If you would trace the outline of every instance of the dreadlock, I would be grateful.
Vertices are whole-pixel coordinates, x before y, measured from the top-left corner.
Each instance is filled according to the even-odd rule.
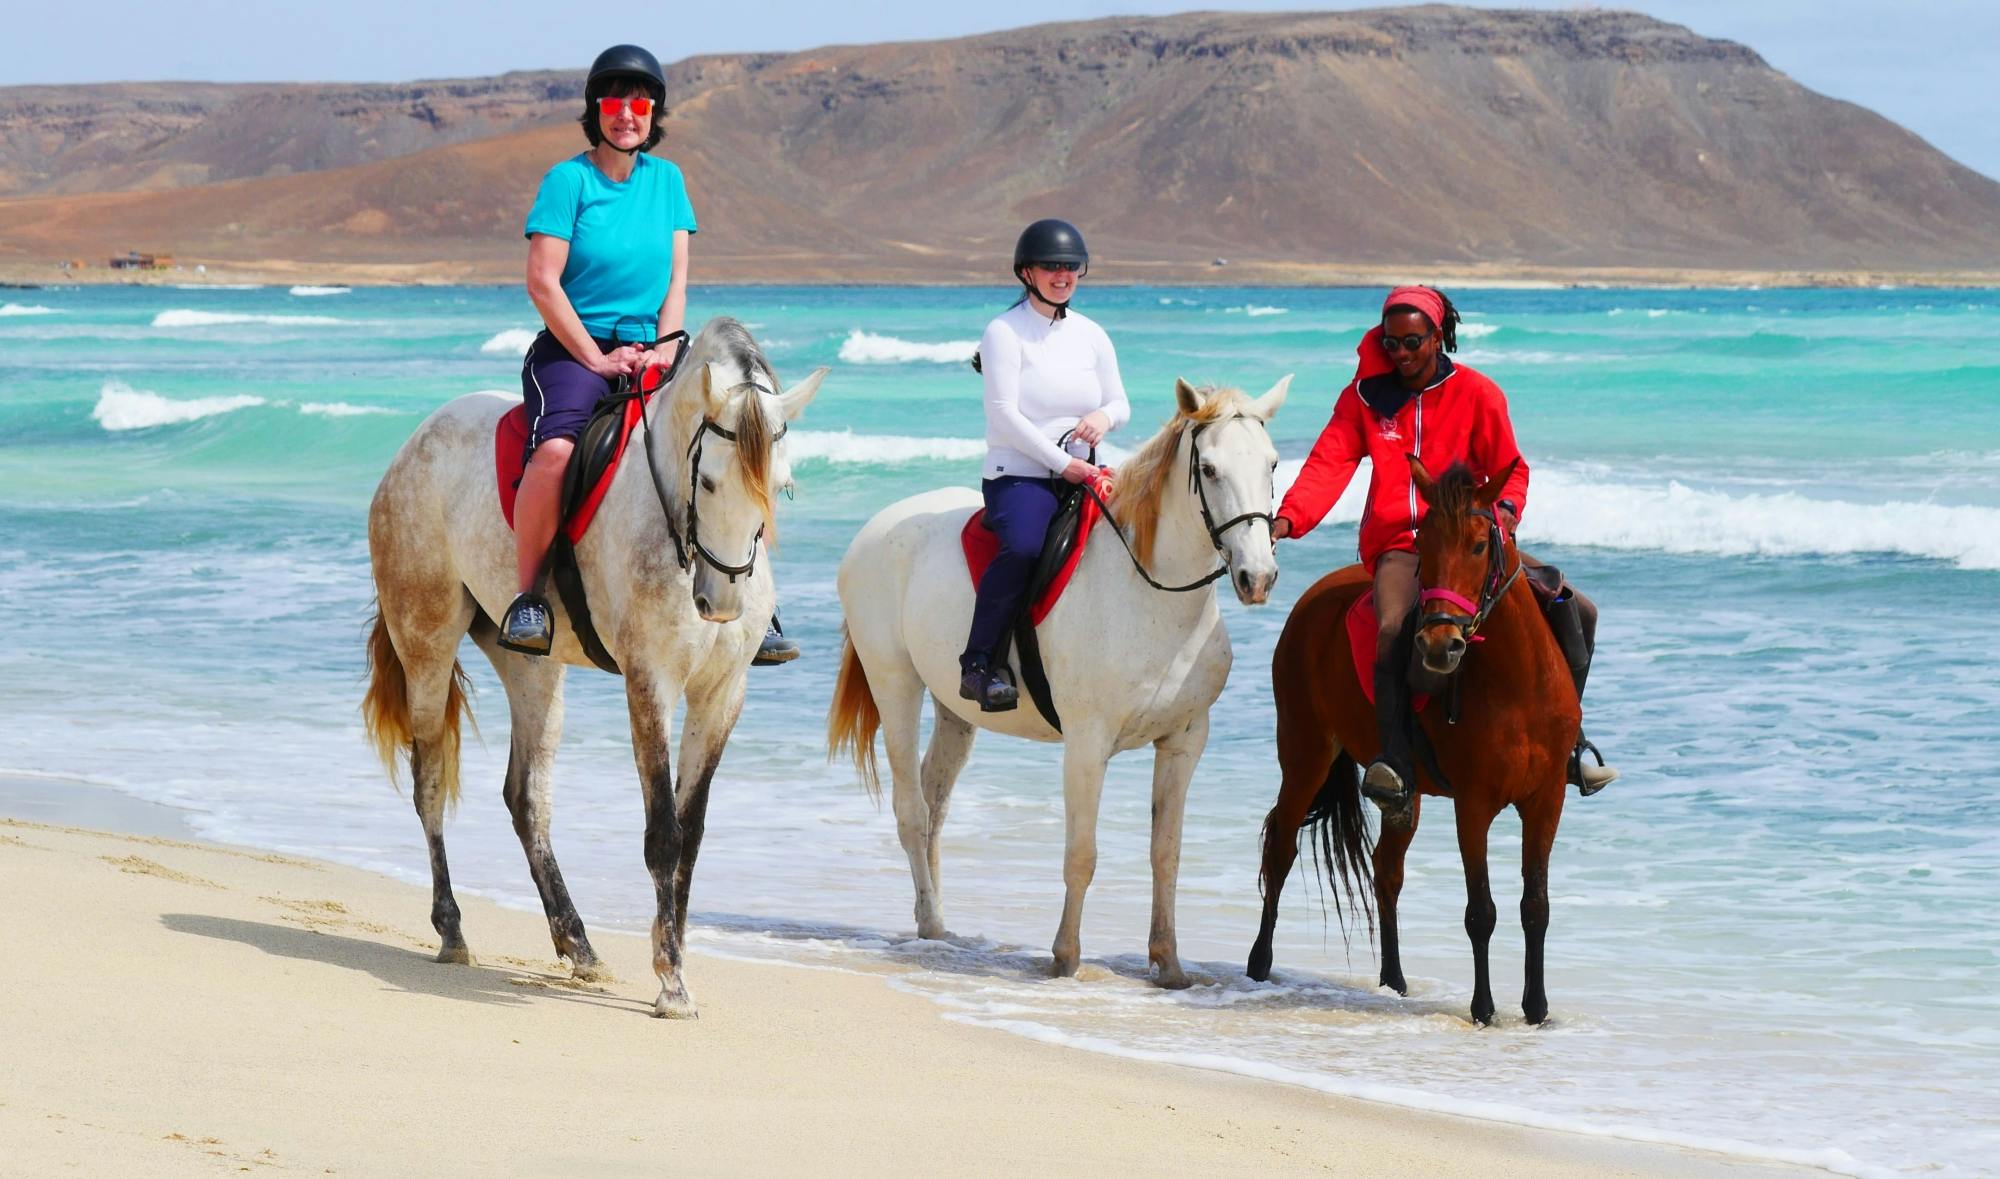
[[[1435,325],[1441,335],[1444,351],[1455,352],[1457,347],[1456,330],[1462,317],[1448,296],[1434,286],[1424,287],[1436,294],[1443,306],[1443,322]],[[1428,315],[1420,308],[1408,304],[1398,303],[1386,308],[1383,314],[1385,319],[1390,312],[1407,311]]]

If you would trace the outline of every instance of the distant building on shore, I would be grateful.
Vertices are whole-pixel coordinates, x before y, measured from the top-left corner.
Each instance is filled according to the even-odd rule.
[[[149,270],[172,269],[175,265],[172,255],[158,255],[128,250],[125,254],[111,257],[108,261],[109,268],[123,270]]]

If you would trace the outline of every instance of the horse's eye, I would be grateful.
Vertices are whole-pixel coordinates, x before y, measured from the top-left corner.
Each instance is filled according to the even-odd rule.
[[[1474,556],[1482,556],[1486,554],[1488,547],[1488,542],[1482,540],[1475,545],[1472,551]]]
[[[1204,478],[1212,479],[1216,477],[1216,469],[1212,463],[1204,462],[1201,466],[1201,472]]]
[[[711,477],[704,475],[700,481],[702,488],[706,491],[712,493],[716,490],[715,480]]]

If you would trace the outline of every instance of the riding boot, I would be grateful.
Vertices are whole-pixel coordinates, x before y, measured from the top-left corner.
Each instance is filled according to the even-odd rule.
[[[961,698],[978,702],[981,711],[989,713],[1011,711],[1018,707],[1018,691],[1003,671],[993,669],[983,659],[964,664],[959,693]]]
[[[787,663],[798,658],[801,652],[797,643],[785,636],[775,608],[772,618],[751,666],[769,666]]]
[[[1581,613],[1573,594],[1566,587],[1561,595],[1547,604],[1545,613],[1572,677],[1574,686],[1580,702],[1582,698],[1593,654],[1593,644],[1583,628]],[[1587,797],[1594,794],[1619,777],[1619,772],[1606,764],[1600,751],[1580,731],[1567,766],[1567,783],[1578,787],[1581,796]],[[1595,759],[1596,765],[1587,764],[1582,756],[1587,752]]]
[[[1373,670],[1376,712],[1382,754],[1366,768],[1363,778],[1363,792],[1387,811],[1406,809],[1414,796],[1415,782],[1412,734],[1411,693],[1405,671],[1407,659],[1378,659]],[[1405,641],[1397,641],[1395,650],[1407,652],[1409,644]]]

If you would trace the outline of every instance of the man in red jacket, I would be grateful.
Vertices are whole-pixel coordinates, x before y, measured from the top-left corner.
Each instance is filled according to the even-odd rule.
[[[1460,315],[1443,293],[1425,285],[1392,290],[1382,308],[1382,322],[1361,340],[1356,376],[1339,395],[1330,421],[1279,508],[1273,531],[1276,538],[1299,537],[1315,527],[1341,496],[1363,458],[1371,459],[1372,475],[1360,524],[1359,557],[1372,574],[1379,630],[1373,678],[1383,754],[1365,772],[1368,786],[1401,794],[1414,779],[1407,676],[1411,647],[1407,624],[1420,593],[1415,532],[1426,510],[1411,479],[1408,456],[1415,454],[1434,472],[1461,461],[1481,480],[1513,468],[1494,509],[1498,522],[1511,536],[1525,507],[1530,471],[1516,444],[1503,393],[1488,377],[1451,360]],[[1594,638],[1596,610],[1589,600],[1564,587],[1568,596],[1553,606],[1551,621],[1581,697]],[[1617,771],[1603,764],[1585,765],[1582,752],[1597,752],[1579,733],[1569,779],[1590,795],[1617,777]],[[1522,553],[1522,562],[1532,568],[1541,564]]]

